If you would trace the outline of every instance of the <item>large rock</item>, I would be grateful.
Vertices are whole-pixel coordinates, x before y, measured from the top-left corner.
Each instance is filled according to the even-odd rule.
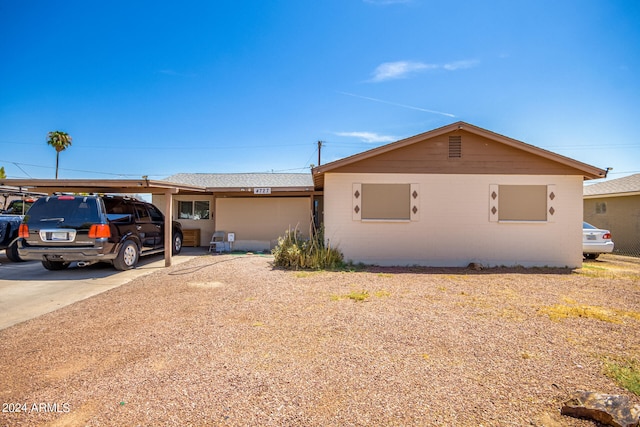
[[[635,405],[631,404],[628,397],[619,395],[611,395],[585,391],[577,391],[572,393],[568,401],[565,402],[561,410],[561,414],[575,417],[584,418],[589,418],[608,425],[616,427],[638,427],[640,422],[640,405]]]

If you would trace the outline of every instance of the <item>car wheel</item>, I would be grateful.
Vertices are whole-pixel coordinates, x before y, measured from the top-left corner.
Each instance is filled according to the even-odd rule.
[[[180,253],[182,248],[183,238],[182,234],[177,232],[173,234],[172,245],[172,254],[175,255]]]
[[[43,260],[42,263],[43,267],[48,270],[52,271],[56,271],[63,270],[69,267],[70,263],[61,261],[57,261]]]
[[[600,254],[590,253],[588,254],[584,254],[586,259],[596,260]]]
[[[139,251],[137,245],[131,240],[125,241],[113,263],[114,267],[118,270],[122,271],[131,269],[135,267],[138,261],[139,255]]]
[[[18,249],[17,240],[16,240],[10,244],[5,250],[7,258],[11,261],[14,262],[23,262],[24,260],[20,258],[19,254],[18,253]]]

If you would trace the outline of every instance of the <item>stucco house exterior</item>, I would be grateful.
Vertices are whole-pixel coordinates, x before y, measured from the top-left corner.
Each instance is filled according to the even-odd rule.
[[[384,265],[466,266],[472,261],[487,266],[540,266],[579,267],[582,262],[582,193],[584,180],[606,177],[603,170],[463,122],[458,122],[314,168],[312,172],[316,191],[323,192],[325,237],[343,252],[347,261]]]
[[[598,227],[610,230],[615,245],[614,252],[627,255],[640,256],[640,174],[636,174],[625,177],[585,186],[583,190],[584,200],[584,220]]]
[[[208,246],[214,231],[225,231],[225,237],[230,233],[234,233],[233,249],[251,251],[268,251],[274,248],[279,236],[283,236],[288,228],[297,228],[303,236],[309,236],[314,206],[314,190],[313,181],[310,174],[278,173],[241,173],[237,174],[193,173],[180,173],[168,177],[164,181],[203,188],[203,193],[179,194],[173,196],[173,208],[172,217],[181,223],[185,234],[185,245],[194,246]],[[152,202],[158,206],[165,206],[165,195],[153,195]]]
[[[287,229],[296,228],[304,235],[309,235],[313,225],[324,224],[324,237],[344,253],[346,260],[383,265],[464,266],[472,262],[490,266],[542,266],[579,267],[582,260],[583,181],[606,177],[606,171],[464,122],[457,122],[446,126],[313,168],[310,174],[265,173],[249,174],[184,173],[170,176],[163,181],[143,180],[1,180],[0,188],[18,187],[48,194],[56,191],[137,194],[152,194],[152,202],[164,212],[167,225],[172,218],[182,223],[185,246],[207,246],[215,230],[234,234],[233,250],[269,251]],[[585,189],[585,218],[595,215],[604,220],[603,205],[608,215],[618,211],[613,198],[632,204],[622,214],[635,218],[631,230],[638,230],[637,202],[639,195],[636,175],[631,191],[622,186],[597,193],[601,183]],[[595,225],[604,226],[612,231],[617,248],[624,244],[623,236],[631,231],[617,231],[615,224],[593,219]],[[166,265],[170,265],[170,254],[165,254]],[[169,245],[171,235],[167,234],[164,241]]]

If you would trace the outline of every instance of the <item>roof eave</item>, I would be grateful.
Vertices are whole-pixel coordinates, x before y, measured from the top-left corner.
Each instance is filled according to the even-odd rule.
[[[634,191],[630,192],[623,192],[607,193],[595,194],[583,195],[584,200],[585,199],[607,198],[616,197],[639,196],[640,196],[640,191]]]
[[[308,186],[301,186],[279,187],[254,186],[234,187],[206,187],[206,191],[214,193],[237,192],[243,192],[248,193],[249,191],[252,195],[255,188],[270,188],[272,193],[287,192],[314,192],[314,188],[313,184]]]

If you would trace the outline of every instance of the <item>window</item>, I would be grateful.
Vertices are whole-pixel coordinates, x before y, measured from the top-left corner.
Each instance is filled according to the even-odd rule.
[[[551,203],[556,197],[554,190],[555,186],[539,185],[492,185],[490,189],[490,210],[491,220],[496,221],[548,221],[548,214],[554,216],[555,210]]]
[[[155,206],[151,205],[147,205],[147,207],[151,217],[152,222],[163,222],[164,218],[162,214]]]
[[[369,184],[353,183],[352,204],[352,219],[358,221],[419,221],[419,184],[400,184],[396,183],[390,184]]]
[[[596,214],[606,214],[607,210],[607,203],[605,202],[596,202],[595,206]]]
[[[141,204],[135,204],[135,209],[138,219],[142,221],[150,221],[150,216],[145,206]]]
[[[410,220],[410,184],[362,184],[362,219],[381,220]]]
[[[210,219],[210,208],[209,201],[178,201],[178,215],[180,219],[193,219],[191,220]]]

